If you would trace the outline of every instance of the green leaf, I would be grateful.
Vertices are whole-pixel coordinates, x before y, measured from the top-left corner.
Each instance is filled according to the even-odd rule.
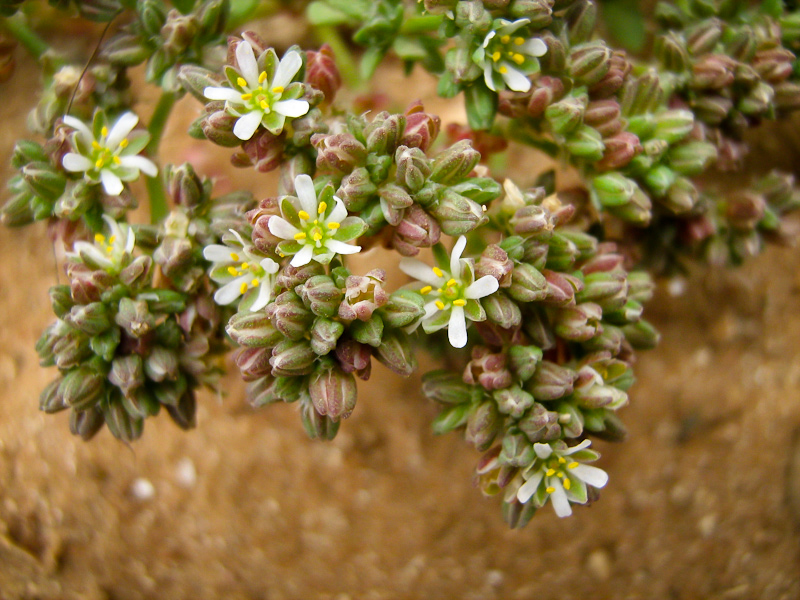
[[[644,48],[647,36],[644,16],[641,11],[641,3],[636,0],[607,0],[602,3],[603,21],[609,31],[611,37],[627,50],[634,53],[639,52]]]
[[[465,403],[452,406],[444,410],[436,417],[432,423],[433,432],[438,435],[444,434],[464,425],[468,420],[470,412],[474,405],[470,403]]]
[[[469,126],[474,130],[490,130],[493,124],[497,111],[498,98],[497,93],[487,88],[483,81],[478,81],[465,89],[465,102]]]
[[[385,56],[386,50],[378,47],[369,47],[362,57],[359,69],[362,80],[369,80],[372,76],[378,66]]]
[[[307,8],[306,14],[309,21],[312,25],[324,26],[331,25],[337,25],[350,22],[351,18],[348,14],[338,9],[323,1],[314,1]]]

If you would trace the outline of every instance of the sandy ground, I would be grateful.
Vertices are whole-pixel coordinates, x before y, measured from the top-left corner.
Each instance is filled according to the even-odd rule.
[[[562,521],[546,508],[522,531],[507,531],[494,500],[484,500],[470,482],[477,455],[456,436],[434,437],[428,427],[437,410],[421,396],[417,376],[404,381],[377,365],[372,380],[361,388],[359,406],[333,443],[308,441],[293,405],[254,411],[243,400],[243,386],[231,375],[225,398],[203,395],[195,432],[182,433],[165,417],[148,421],[143,438],[133,447],[123,446],[105,430],[87,445],[69,434],[66,415],[49,416],[38,412],[38,391],[55,373],[40,368],[32,345],[51,317],[46,291],[57,278],[44,228],[0,232],[0,600],[287,599],[375,600],[401,598],[526,599],[796,599],[800,597],[800,261],[797,250],[773,248],[735,273],[698,267],[688,278],[662,283],[645,314],[664,334],[661,347],[640,357],[631,405],[621,413],[631,432],[624,445],[597,444],[611,480],[599,502]],[[0,163],[6,165],[13,139],[24,134],[23,108],[34,96],[35,81],[22,71],[3,87],[15,90],[16,100],[0,104],[3,126]]]

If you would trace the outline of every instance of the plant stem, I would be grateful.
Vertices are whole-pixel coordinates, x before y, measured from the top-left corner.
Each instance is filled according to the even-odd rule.
[[[50,46],[29,27],[22,15],[18,15],[11,17],[2,19],[2,27],[15,38],[37,61],[41,61],[44,54],[50,50]]]
[[[150,141],[146,149],[151,156],[156,156],[167,120],[176,100],[174,92],[163,91],[149,123],[148,130],[151,136]],[[169,210],[162,177],[158,175],[154,177],[146,177],[146,182],[150,203],[150,215],[152,224],[158,224],[165,218]]]

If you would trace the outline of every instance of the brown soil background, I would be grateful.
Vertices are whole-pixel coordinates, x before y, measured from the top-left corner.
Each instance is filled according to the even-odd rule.
[[[283,599],[377,600],[398,598],[529,599],[800,599],[800,257],[796,249],[768,248],[762,256],[735,272],[699,267],[684,280],[661,283],[645,314],[664,335],[659,349],[641,355],[630,405],[620,413],[630,429],[630,440],[618,446],[597,442],[611,479],[599,502],[562,521],[547,507],[522,531],[509,531],[501,520],[497,501],[483,499],[470,481],[477,454],[456,436],[434,437],[428,427],[437,410],[420,394],[418,375],[404,381],[377,364],[371,381],[361,387],[358,408],[331,444],[307,440],[293,405],[282,405],[256,411],[245,404],[241,382],[229,375],[225,399],[203,394],[195,432],[182,433],[165,416],[148,421],[143,438],[130,449],[103,431],[88,445],[69,435],[66,415],[49,416],[38,412],[38,392],[55,374],[39,367],[33,344],[52,317],[46,293],[57,277],[50,245],[42,226],[0,232],[0,600]],[[30,65],[22,59],[15,76],[2,86],[0,164],[7,165],[13,141],[25,135],[24,116],[37,91]],[[198,108],[191,100],[181,103],[165,151],[168,157],[194,157],[197,166],[215,173],[227,151],[200,160],[198,153],[214,150],[207,144],[186,146],[179,133]],[[421,90],[385,73],[375,81],[376,89],[414,95]],[[264,190],[269,184],[240,171],[220,183]],[[152,485],[153,497],[141,497],[142,479]]]

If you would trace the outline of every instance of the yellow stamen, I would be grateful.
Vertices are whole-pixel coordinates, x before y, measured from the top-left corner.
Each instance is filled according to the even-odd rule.
[[[420,289],[420,293],[423,295],[425,295],[431,292],[432,290],[432,286],[426,286]]]
[[[297,240],[301,240],[306,239],[307,235],[303,232],[299,232],[294,235],[294,239]]]
[[[432,269],[434,274],[438,277],[442,277],[443,275],[443,271],[437,267],[433,267]]]
[[[319,222],[316,218],[313,222],[314,225],[318,225]]]
[[[327,224],[328,228],[332,230],[336,230],[336,229],[340,228],[341,224],[338,222],[331,222]]]
[[[105,242],[105,236],[99,233],[95,234],[94,238],[96,242],[101,243]]]
[[[501,74],[505,74],[508,73],[508,70],[506,66],[502,66],[498,69]]]
[[[444,310],[445,306],[443,302],[441,300],[437,300],[435,303],[435,306],[440,310]]]
[[[112,235],[109,239],[109,244],[114,244],[116,240],[117,239],[115,235]]]
[[[100,169],[101,168],[102,168],[104,164],[104,160],[101,156],[101,158],[98,158],[95,164],[96,168]]]
[[[453,301],[453,305],[456,306],[462,306],[462,307],[466,305],[466,300],[462,299],[458,299]]]
[[[327,209],[327,205],[324,201],[320,203],[318,207],[318,213],[319,215],[323,214],[326,210]]]
[[[279,256],[282,258],[284,258],[286,256],[285,253],[279,252]]]
[[[280,86],[276,86],[272,88],[272,92],[276,94],[282,93],[284,91],[284,87]]]
[[[313,236],[314,241],[320,241],[322,238],[322,234],[318,232],[316,232]]]
[[[119,147],[123,149],[127,147],[129,143],[128,139],[126,138],[119,143]]]
[[[566,463],[566,459],[562,457],[558,457],[558,461],[561,465],[562,464]]]
[[[571,487],[571,482],[569,479],[565,479],[563,482],[563,487],[567,490],[569,490]]]
[[[101,134],[104,138],[105,137],[107,136],[109,132],[108,128],[104,126],[104,127],[101,128]]]
[[[555,475],[559,478],[564,478],[564,473],[561,471],[560,471]]]
[[[523,44],[525,40],[521,37],[516,37],[514,40],[514,44],[519,46]]]
[[[235,253],[230,253],[230,258],[235,261],[237,261],[239,260],[239,256]]]
[[[501,53],[499,51],[495,51],[491,56],[493,61],[497,62],[498,61],[499,61],[501,57]]]
[[[259,76],[258,81],[259,83],[263,83],[266,81],[267,75],[265,71],[262,71]]]
[[[241,99],[245,101],[248,101],[252,99],[253,95],[252,93],[246,93],[241,95]]]
[[[518,65],[522,65],[524,61],[525,60],[523,55],[518,53],[512,56],[512,60],[518,64]]]
[[[118,156],[114,156],[112,160],[114,163],[118,165],[121,164],[121,160]]]
[[[243,282],[240,287],[240,294],[244,294],[247,291],[248,287],[247,283],[245,282]]]
[[[304,210],[300,210],[298,213],[299,218],[303,220],[307,220],[310,218],[309,214],[305,211]]]
[[[257,288],[260,283],[260,281],[259,280],[254,278],[253,280],[252,280],[250,285],[255,288],[256,286]]]
[[[458,282],[453,278],[452,278],[446,283],[446,287],[451,287],[456,286]]]
[[[113,247],[111,246],[107,246],[106,251],[107,254],[111,254],[113,251]]]
[[[249,267],[248,263],[244,262],[241,265],[241,269],[247,269]]]
[[[269,105],[266,100],[261,100],[261,101],[259,104],[261,108],[265,110],[269,108]]]
[[[555,491],[555,488],[553,487],[547,487],[546,489],[546,493],[551,494]]]
[[[571,463],[567,465],[568,470],[569,469],[573,469],[580,465],[579,464],[578,462],[571,462]]]
[[[501,37],[500,40],[502,44],[508,44],[511,40],[511,36],[509,35],[505,35]]]
[[[92,141],[92,148],[97,150],[102,148],[100,144],[96,141]]]
[[[237,83],[240,87],[244,87],[243,88],[247,86],[247,82],[244,78],[240,77],[238,77],[237,79]]]
[[[237,270],[232,266],[229,266],[227,270],[232,276],[236,276],[239,274]]]
[[[554,475],[555,474],[555,470],[551,468],[546,471],[546,476],[548,476],[549,477]]]

